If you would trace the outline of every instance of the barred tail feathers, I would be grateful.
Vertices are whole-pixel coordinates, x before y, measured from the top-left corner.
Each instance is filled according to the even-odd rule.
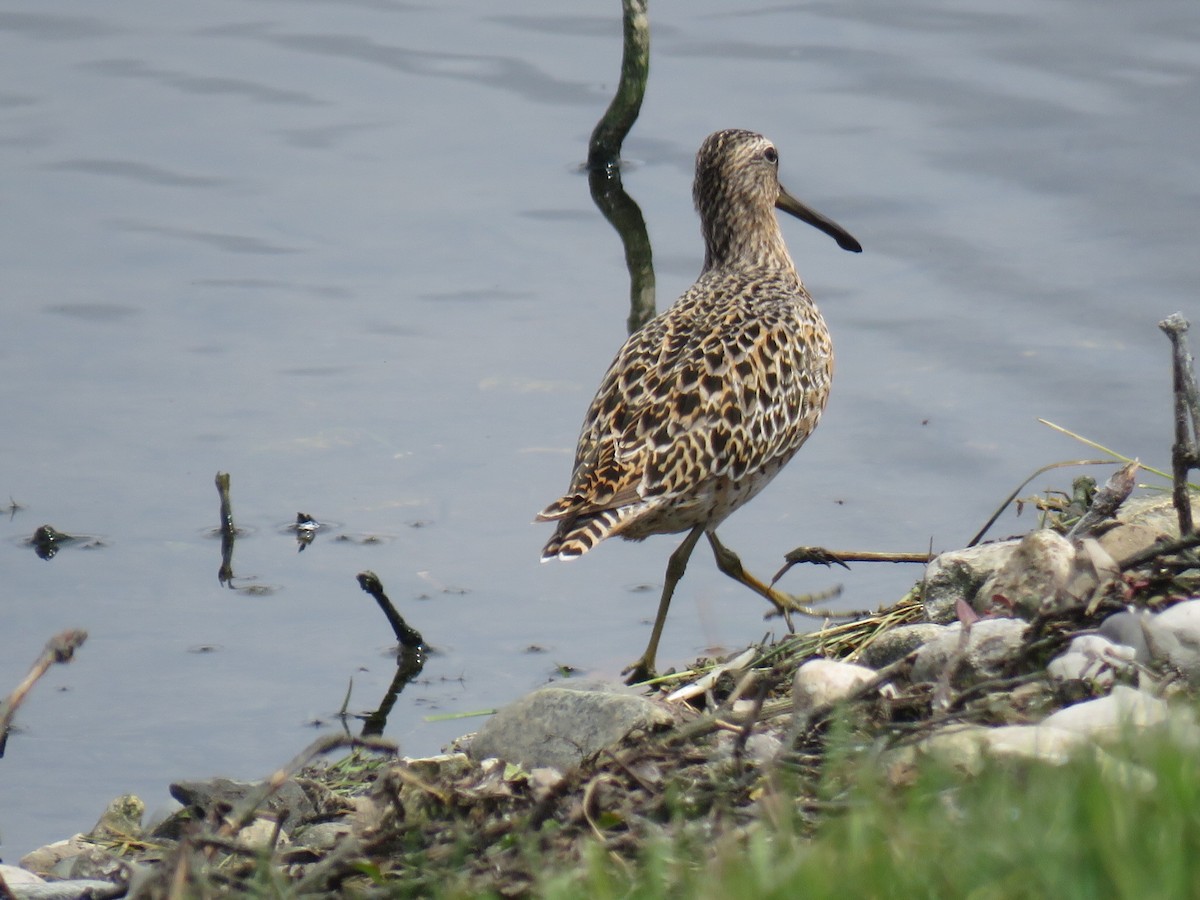
[[[603,540],[615,533],[634,511],[629,507],[619,507],[585,514],[561,521],[555,534],[544,547],[541,558],[543,562],[553,559],[570,560],[581,556]],[[538,519],[543,519],[552,510],[553,504]]]

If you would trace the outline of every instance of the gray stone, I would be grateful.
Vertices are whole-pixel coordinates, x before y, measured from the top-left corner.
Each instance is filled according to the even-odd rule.
[[[171,795],[200,818],[205,818],[210,810],[214,810],[223,817],[248,799],[249,795],[261,788],[263,782],[244,782],[219,777],[203,781],[192,781],[172,783],[169,787]],[[295,779],[289,779],[268,795],[258,809],[278,816],[287,815],[291,822],[304,821],[313,817],[318,811],[303,788]]]
[[[501,710],[486,723],[471,743],[469,753],[476,761],[494,757],[519,765],[526,770],[547,766],[565,772],[602,749],[616,744],[632,731],[656,729],[673,724],[673,716],[661,705],[639,695],[616,690],[582,690],[556,685],[539,689]]]
[[[1124,612],[1111,615],[1098,628],[1098,634],[1134,648],[1139,664],[1174,670],[1182,674],[1193,684],[1200,683],[1200,601],[1192,600],[1179,603],[1156,615],[1143,612]]]
[[[108,806],[88,836],[95,840],[105,839],[122,840],[139,837],[142,833],[141,823],[145,812],[145,803],[134,794],[128,794],[115,798]]]
[[[782,740],[777,735],[753,731],[742,746],[742,759],[756,765],[765,765],[777,758],[784,745]],[[740,743],[741,734],[720,730],[715,734],[711,762],[726,763],[734,758],[734,749]]]
[[[1097,630],[1098,635],[1116,644],[1128,646],[1134,650],[1136,661],[1144,665],[1150,663],[1151,657],[1145,634],[1144,623],[1150,618],[1148,613],[1121,612],[1108,616],[1101,624]]]
[[[1116,788],[1146,793],[1155,789],[1158,780],[1153,773],[1126,760],[1115,758],[1093,744],[1086,735],[1044,723],[1043,724],[1004,726],[988,729],[985,736],[986,752],[991,758],[1040,762],[1055,766],[1064,764],[1074,757],[1087,755],[1096,761],[1105,780]]]
[[[321,822],[306,826],[294,835],[292,843],[294,847],[310,849],[318,852],[325,853],[331,850],[353,830],[348,821],[337,821],[335,822]]]
[[[1151,547],[1156,543],[1178,539],[1180,535],[1178,517],[1170,494],[1156,494],[1127,499],[1120,508],[1116,526],[1099,536],[1098,541],[1117,562],[1124,560]],[[1200,505],[1200,492],[1191,491],[1191,501],[1194,508]]]
[[[1060,607],[1073,572],[1075,550],[1071,543],[1060,535],[1047,529],[1039,529],[1024,536],[1002,566],[986,580],[971,604],[977,612],[1002,609],[1007,613],[1021,618],[1030,619],[1044,608],[1049,611]]]
[[[881,633],[861,651],[859,658],[863,665],[878,669],[897,661],[941,634],[947,626],[933,623],[916,623],[894,627]]]
[[[53,872],[57,877],[76,880],[97,880],[128,885],[131,873],[130,866],[122,859],[98,846],[93,845],[82,849],[80,853],[59,862],[54,868]]]
[[[924,607],[931,622],[944,623],[957,619],[955,605],[960,599],[978,613],[1009,615],[1030,619],[1039,613],[1048,614],[1087,603],[1098,588],[1119,575],[1119,570],[1110,553],[1095,539],[1087,537],[1073,543],[1050,529],[1038,529],[1017,540],[947,552],[934,559],[927,568],[924,589]]]
[[[1004,541],[940,554],[927,565],[923,587],[923,603],[927,617],[932,623],[946,624],[957,620],[956,601],[961,599],[973,608],[976,597],[986,580],[1004,565],[1015,551],[1018,541]]]
[[[63,861],[74,857],[95,846],[86,840],[81,833],[70,838],[55,842],[36,849],[23,856],[19,861],[21,867],[42,876],[52,875],[56,865]]]
[[[64,880],[35,884],[27,884],[12,888],[11,894],[18,900],[104,900],[126,896],[127,890],[125,885],[97,880]]]
[[[290,839],[285,831],[283,831],[276,819],[267,817],[258,817],[239,830],[236,835],[236,841],[244,846],[257,849],[271,847],[284,847],[290,844]]]
[[[937,682],[948,665],[955,665],[950,682],[959,689],[973,683],[1001,676],[1007,663],[1020,653],[1029,624],[1020,620],[1008,618],[989,618],[978,620],[971,625],[965,643],[960,622],[947,627],[944,633],[925,644],[918,653],[911,675],[913,682]]]

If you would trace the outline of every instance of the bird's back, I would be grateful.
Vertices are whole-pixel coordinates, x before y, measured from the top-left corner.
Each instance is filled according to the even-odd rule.
[[[612,533],[632,539],[686,530],[700,523],[713,528],[767,484],[810,435],[827,400],[833,365],[832,345],[823,319],[795,273],[771,268],[709,270],[671,307],[629,338],[614,359],[584,419],[569,491],[538,517],[560,521],[559,529],[543,551],[544,558],[578,556]]]

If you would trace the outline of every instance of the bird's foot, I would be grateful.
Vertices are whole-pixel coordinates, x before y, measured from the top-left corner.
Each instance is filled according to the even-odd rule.
[[[653,679],[656,675],[653,660],[648,660],[643,656],[622,670],[621,675],[625,677],[625,684],[630,685],[636,685]]]
[[[785,554],[785,565],[775,574],[770,583],[772,588],[792,566],[801,563],[809,563],[830,566],[837,564],[849,569],[849,565],[837,555],[824,548],[812,546],[802,546],[794,549]]]
[[[776,607],[775,611],[767,614],[766,618],[782,616],[789,630],[794,632],[792,614],[798,614],[815,618],[842,617],[842,613],[835,613],[814,608],[814,604],[824,603],[838,597],[843,590],[840,584],[819,593],[795,596],[773,590],[768,598]]]

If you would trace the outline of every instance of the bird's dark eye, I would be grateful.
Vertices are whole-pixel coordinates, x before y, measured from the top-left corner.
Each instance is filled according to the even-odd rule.
[[[778,163],[778,155],[776,149],[773,147],[767,147],[763,153],[763,158],[773,164]]]

